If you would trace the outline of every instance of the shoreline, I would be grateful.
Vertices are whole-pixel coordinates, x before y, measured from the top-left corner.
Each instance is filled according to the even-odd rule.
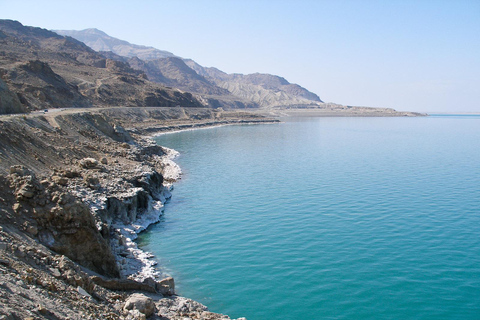
[[[150,135],[145,135],[146,138],[175,133],[186,131],[191,131],[203,129],[209,129],[219,127],[234,125],[246,125],[269,124],[274,124],[282,122],[277,119],[269,119],[267,120],[245,120],[215,121],[203,122],[186,124],[174,125],[157,127],[153,127],[143,130],[146,132],[151,132],[158,131]]]
[[[206,307],[192,300],[174,295],[174,279],[163,278],[161,266],[152,254],[139,248],[135,240],[138,234],[160,219],[166,201],[171,196],[172,184],[179,178],[181,170],[173,160],[177,152],[158,145],[154,140],[155,136],[183,131],[214,128],[220,126],[282,123],[279,119],[267,119],[260,115],[236,111],[229,112],[221,110],[176,108],[108,108],[104,109],[68,109],[50,113],[0,117],[0,211],[0,250],[5,250],[5,258],[0,259],[0,267],[6,270],[0,278],[15,293],[11,301],[18,301],[15,308],[0,304],[18,314],[22,314],[25,305],[32,309],[40,303],[48,303],[52,313],[62,315],[77,309],[69,301],[80,301],[82,312],[87,315],[98,301],[104,301],[105,315],[113,312],[120,319],[130,316],[132,311],[121,309],[130,295],[140,292],[152,295],[159,317],[174,318],[179,315],[180,305],[189,305],[193,319],[206,312],[213,319],[229,319],[228,316],[210,313]],[[48,300],[53,285],[64,290],[55,290],[57,299],[64,297],[67,289],[74,295],[62,306]],[[32,281],[29,276],[19,285],[15,274],[27,274],[34,269],[38,279],[48,278],[51,285],[42,280]],[[79,300],[79,291],[85,293],[91,298]],[[28,246],[18,237],[29,239]],[[36,256],[39,249],[44,256]],[[84,319],[81,315],[72,319]]]
[[[159,262],[153,254],[138,247],[136,240],[140,233],[147,232],[149,227],[159,222],[164,213],[165,205],[169,201],[172,196],[171,192],[174,188],[173,184],[181,179],[182,171],[180,167],[173,160],[181,154],[177,151],[159,144],[153,139],[158,136],[182,132],[209,129],[233,125],[246,125],[273,124],[282,123],[279,121],[250,121],[248,122],[234,122],[202,125],[198,126],[194,125],[186,129],[174,130],[175,126],[169,127],[168,131],[160,132],[150,136],[143,136],[147,139],[150,139],[161,148],[167,151],[167,154],[161,157],[161,165],[163,168],[163,176],[166,181],[163,185],[165,189],[164,201],[162,201],[158,209],[158,215],[154,212],[146,213],[150,219],[145,219],[141,222],[137,220],[130,225],[119,225],[118,227],[121,234],[133,243],[131,247],[142,260],[146,272],[129,273],[128,276],[133,276],[134,280],[143,281],[154,274],[157,281],[159,276],[172,276],[168,274],[164,274],[157,266]],[[130,227],[134,225],[135,230],[131,233]],[[152,264],[152,259],[156,260]]]
[[[146,232],[149,227],[159,222],[164,214],[165,204],[172,198],[173,183],[180,179],[181,173],[181,168],[172,160],[178,156],[178,152],[172,149],[160,146],[167,150],[167,154],[163,155],[160,160],[162,165],[166,170],[164,174],[163,190],[159,195],[160,200],[156,200],[152,199],[149,205],[149,210],[143,213],[140,218],[129,224],[116,223],[112,225],[118,233],[117,238],[118,242],[114,250],[118,252],[127,251],[133,256],[123,258],[128,259],[123,265],[127,267],[123,276],[137,281],[142,282],[149,278],[151,278],[157,281],[172,276],[164,273],[161,269],[157,267],[158,261],[152,253],[139,248],[137,241],[138,237],[141,233]],[[120,258],[120,253],[116,256]],[[123,250],[122,246],[127,248]]]
[[[344,107],[342,108],[322,108],[300,109],[302,108],[294,109],[295,108],[287,109],[277,109],[265,110],[259,113],[265,116],[278,117],[409,117],[428,116],[428,114],[416,112],[398,111],[391,109],[385,109],[362,107]]]
[[[176,126],[169,127],[166,131],[158,132],[150,136],[144,136],[147,138],[154,138],[158,136],[177,133],[181,132],[190,131],[202,130],[206,129],[210,129],[227,126],[244,125],[249,125],[272,124],[279,124],[283,121],[275,119],[275,120],[256,121],[234,122],[223,123],[221,122],[215,123],[211,123],[199,125],[181,126],[185,128],[177,129],[176,130]],[[161,146],[165,149],[167,147]]]
[[[25,305],[32,311],[39,305],[48,305],[48,312],[62,319],[73,312],[72,320],[93,317],[109,318],[112,313],[115,319],[126,319],[135,315],[131,309],[123,309],[129,297],[138,293],[147,294],[156,313],[153,318],[175,319],[181,314],[190,318],[230,319],[228,316],[212,313],[202,304],[174,294],[174,279],[165,276],[153,255],[139,248],[135,240],[138,234],[160,219],[166,202],[171,195],[172,183],[179,178],[181,170],[173,159],[179,152],[158,145],[153,139],[154,133],[172,132],[178,129],[194,130],[218,126],[278,122],[236,112],[215,112],[211,109],[124,108],[101,110],[69,110],[23,117],[0,117],[0,212],[0,250],[3,254],[0,260],[0,280],[11,289],[11,305],[0,304],[0,316],[2,308],[13,314],[25,314]],[[51,302],[52,291],[48,288],[57,288],[53,297],[60,299],[66,296],[65,289],[74,295],[62,304]],[[33,270],[41,280],[31,280],[30,275],[20,283],[15,275],[32,272],[27,270]],[[100,300],[105,311],[90,313]],[[29,238],[27,246],[20,238],[12,241],[13,237]],[[43,318],[37,311],[26,315]],[[182,306],[187,307],[188,313],[182,313]],[[46,256],[36,256],[38,251]]]

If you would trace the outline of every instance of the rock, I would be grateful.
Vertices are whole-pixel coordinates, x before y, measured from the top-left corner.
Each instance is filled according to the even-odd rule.
[[[63,270],[68,270],[73,268],[74,266],[73,262],[67,257],[63,255],[59,258],[58,259],[58,267]]]
[[[72,178],[79,177],[80,175],[80,173],[78,171],[70,169],[68,169],[64,171],[63,174],[66,178]]]
[[[175,287],[174,278],[172,277],[168,277],[156,283],[155,289],[160,293],[164,295],[174,295],[175,293]]]
[[[54,181],[56,184],[64,186],[68,184],[68,179],[65,177],[56,176],[52,176],[53,183]]]
[[[97,276],[91,276],[90,279],[96,284],[102,287],[113,290],[122,291],[130,291],[139,290],[153,293],[157,293],[154,285],[143,283],[130,279],[105,279],[101,277]]]
[[[59,270],[55,268],[49,268],[49,269],[54,277],[59,278],[61,277],[61,274]]]
[[[18,257],[23,258],[27,255],[26,254],[23,248],[22,247],[21,245],[15,253]]]
[[[99,178],[93,175],[92,175],[89,174],[84,177],[84,182],[87,187],[93,190],[98,190],[96,189],[100,188],[100,182]]]
[[[23,176],[29,173],[30,171],[25,167],[21,165],[10,166],[10,174],[17,174],[21,176]]]
[[[40,305],[37,308],[37,310],[40,314],[45,315],[49,313],[47,309],[44,307],[46,306]]]
[[[13,210],[18,214],[20,213],[20,211],[22,208],[21,204],[17,202],[17,204],[16,202],[13,206]]]
[[[137,310],[130,310],[129,313],[129,315],[133,317],[134,320],[146,320],[146,315],[142,313]]]
[[[35,194],[33,194],[35,193],[27,188],[21,188],[17,193],[17,198],[21,198],[18,196],[20,196],[24,198],[33,198]]]
[[[86,290],[79,286],[77,288],[77,292],[84,296],[91,298],[91,296]]]
[[[85,158],[81,160],[80,159],[79,165],[80,163],[80,166],[86,169],[91,169],[98,168],[99,164],[97,160],[93,158]]]
[[[30,225],[29,225],[26,230],[28,233],[34,236],[36,236],[38,233],[38,228],[34,226]]]
[[[154,313],[155,309],[155,304],[152,299],[148,297],[143,294],[138,293],[134,293],[126,300],[125,305],[123,309],[126,311],[131,310],[137,310],[142,313],[147,317],[148,317]]]
[[[101,158],[100,162],[105,165],[109,164],[108,163],[107,159],[104,157],[102,158]]]

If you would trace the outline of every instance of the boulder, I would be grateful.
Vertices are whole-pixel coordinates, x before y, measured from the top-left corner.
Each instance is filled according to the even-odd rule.
[[[155,309],[155,305],[154,301],[150,298],[143,294],[138,293],[134,293],[126,300],[124,308],[123,307],[124,311],[134,310],[138,310],[141,313],[145,314],[146,317],[148,317],[154,313]]]
[[[85,158],[79,161],[80,165],[80,166],[86,169],[91,169],[98,168],[99,164],[99,163],[96,159],[92,158]]]
[[[175,289],[174,278],[172,277],[168,277],[158,282],[156,282],[156,286],[155,287],[157,292],[158,292],[164,295],[174,295],[175,293]]]

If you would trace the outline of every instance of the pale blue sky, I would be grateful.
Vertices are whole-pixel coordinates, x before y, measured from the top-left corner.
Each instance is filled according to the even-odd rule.
[[[389,107],[401,110],[436,112],[480,112],[480,0],[385,0],[381,1],[367,0],[310,1],[294,0],[178,1],[56,1],[0,0],[0,18],[17,20],[24,24],[50,29],[82,29],[94,27],[104,31],[110,35],[137,44],[153,46],[196,61],[205,66],[213,66],[229,73],[246,73],[261,72],[279,75],[316,93],[326,102],[377,107]]]

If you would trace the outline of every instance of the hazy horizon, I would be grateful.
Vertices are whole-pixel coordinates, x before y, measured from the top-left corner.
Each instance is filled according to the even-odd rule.
[[[96,28],[114,37],[136,44],[150,46],[192,59],[205,67],[215,67],[228,73],[268,73],[282,76],[292,83],[296,83],[319,95],[323,101],[349,105],[392,108],[403,110],[436,113],[480,113],[480,58],[480,1],[469,0],[447,1],[243,1],[146,1],[135,3],[124,1],[21,1],[0,0],[3,19],[14,19],[25,25],[50,29],[77,30]]]

